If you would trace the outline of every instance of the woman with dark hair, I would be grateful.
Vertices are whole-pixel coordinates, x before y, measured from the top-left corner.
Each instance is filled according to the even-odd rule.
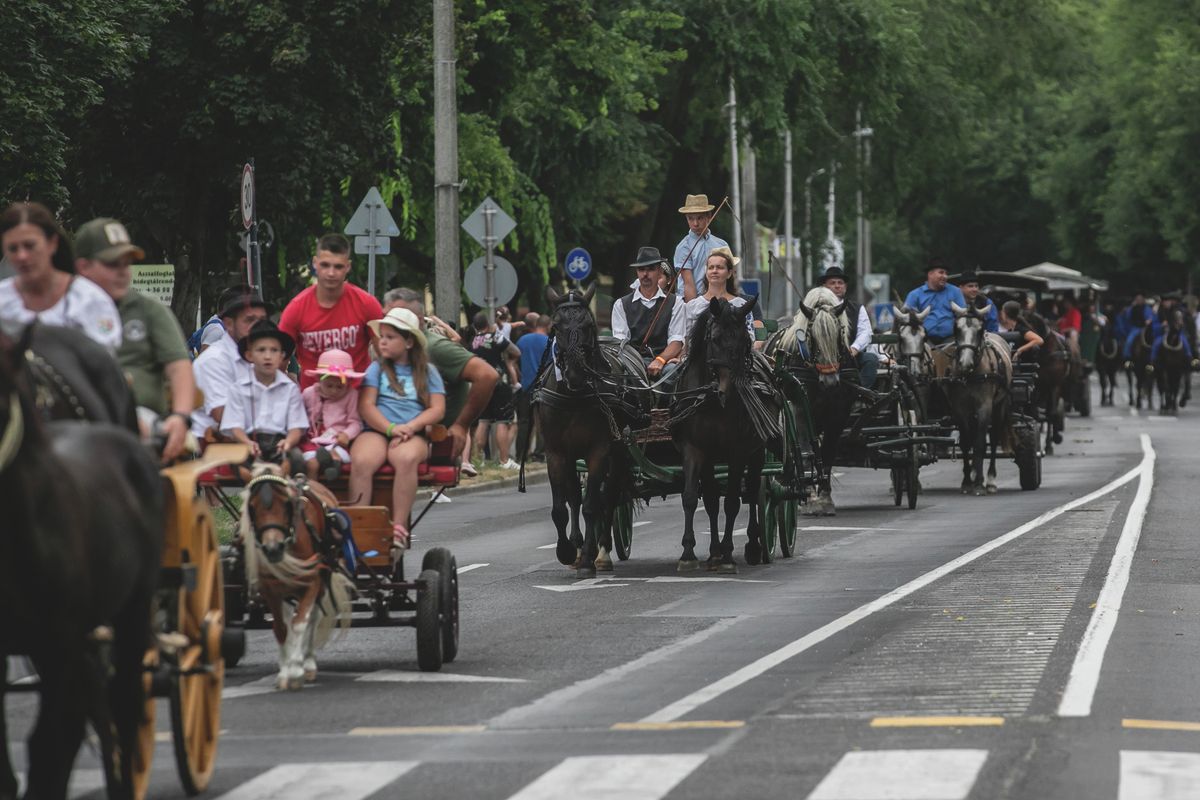
[[[1000,328],[1005,331],[1012,331],[1021,335],[1021,341],[1017,349],[1014,353],[1014,360],[1020,360],[1025,353],[1043,345],[1044,340],[1032,327],[1027,320],[1018,302],[1009,300],[1002,305],[999,321]]]
[[[0,247],[17,274],[0,282],[0,320],[27,323],[37,320],[48,325],[75,328],[115,353],[122,340],[122,328],[116,304],[105,291],[87,279],[74,273],[70,243],[49,210],[39,203],[14,203],[0,215]]]

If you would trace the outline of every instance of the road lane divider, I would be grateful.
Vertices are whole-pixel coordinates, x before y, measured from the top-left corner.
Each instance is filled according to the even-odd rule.
[[[478,733],[486,731],[486,725],[442,725],[440,726],[404,726],[382,727],[357,727],[350,730],[347,735],[363,737],[403,736],[438,735],[452,735]]]
[[[700,707],[832,637],[859,622],[911,595],[919,590],[1038,528],[1067,512],[1093,502],[1130,482],[1142,474],[1149,460],[1144,452],[1142,462],[1119,477],[1092,492],[1058,506],[990,541],[847,613],[811,632],[769,653],[733,672],[643,718],[642,722],[666,722],[680,719]]]
[[[1174,731],[1191,732],[1200,732],[1200,722],[1163,720],[1135,719],[1126,718],[1122,720],[1122,727],[1129,729]]]
[[[1060,717],[1085,717],[1090,715],[1106,651],[1116,624],[1129,580],[1133,559],[1139,542],[1153,487],[1156,455],[1149,436],[1143,432],[1140,436],[1143,453],[1138,489],[1130,506],[1101,591],[1097,599],[1091,619],[1081,641],[1057,712]]]
[[[630,722],[617,723],[611,726],[610,730],[617,731],[669,731],[690,730],[737,729],[745,727],[746,723],[744,720],[689,720],[660,723]]]

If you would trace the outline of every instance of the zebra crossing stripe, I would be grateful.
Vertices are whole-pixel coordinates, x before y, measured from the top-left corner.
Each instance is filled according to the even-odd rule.
[[[988,750],[962,749],[925,750],[886,750],[846,753],[809,796],[807,800],[896,800],[900,798],[919,798],[923,800],[964,800],[968,795],[988,755]]]
[[[706,760],[706,756],[702,754],[680,755],[626,755],[568,758],[508,799],[511,800],[561,800],[568,797],[574,800],[607,800],[614,797],[623,800],[660,800]]]
[[[380,790],[417,766],[419,762],[402,762],[383,762],[303,764],[282,764],[275,767],[221,796],[218,800],[319,800],[335,797],[339,800],[360,800]]]
[[[1200,754],[1194,753],[1156,751],[1128,751],[1122,750],[1120,754],[1120,769],[1119,800],[1194,800],[1200,796]]]

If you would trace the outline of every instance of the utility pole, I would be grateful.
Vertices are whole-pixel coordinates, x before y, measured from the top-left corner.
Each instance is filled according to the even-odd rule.
[[[871,272],[870,224],[866,215],[864,195],[866,177],[870,163],[870,140],[874,130],[862,124],[862,108],[860,103],[856,110],[856,118],[854,135],[856,142],[856,158],[858,170],[857,193],[856,264],[858,271],[858,279],[855,286],[856,300],[860,305],[865,301],[866,290],[865,286],[866,278]]]
[[[831,161],[829,172],[829,182],[827,206],[827,242],[832,246],[835,239],[836,194],[836,173],[837,165],[836,161]]]
[[[760,268],[757,244],[757,199],[756,176],[756,155],[753,147],[751,133],[746,133],[744,140],[741,166],[742,188],[742,199],[744,203],[743,226],[743,234],[746,238],[742,254],[742,276],[757,279]],[[760,296],[760,307],[767,298]]]
[[[435,306],[438,317],[457,325],[461,311],[461,259],[459,245],[459,199],[458,156],[454,0],[434,0],[433,19],[434,97],[434,123],[435,145],[434,162],[435,202]]]
[[[732,198],[733,236],[732,248],[736,253],[743,249],[741,218],[742,217],[737,126],[736,97],[732,74],[729,79],[729,118]],[[740,263],[737,269],[739,281],[743,276]]]
[[[790,128],[785,130],[785,157],[784,194],[784,234],[785,244],[783,266],[788,280],[785,281],[786,313],[790,313],[797,306],[792,285],[795,279],[793,249],[793,183],[792,150],[792,136]]]
[[[812,183],[813,179],[825,173],[825,168],[820,168],[808,175],[805,181],[805,237],[806,251],[803,257],[805,277],[802,290],[806,291],[813,286],[813,266],[815,255],[813,244],[814,238],[812,223]]]

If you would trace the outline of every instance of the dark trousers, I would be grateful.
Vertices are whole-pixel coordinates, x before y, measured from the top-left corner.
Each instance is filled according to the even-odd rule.
[[[868,351],[862,351],[857,355],[856,362],[858,367],[860,376],[860,383],[864,388],[871,389],[875,384],[879,363],[879,358],[876,353]]]

